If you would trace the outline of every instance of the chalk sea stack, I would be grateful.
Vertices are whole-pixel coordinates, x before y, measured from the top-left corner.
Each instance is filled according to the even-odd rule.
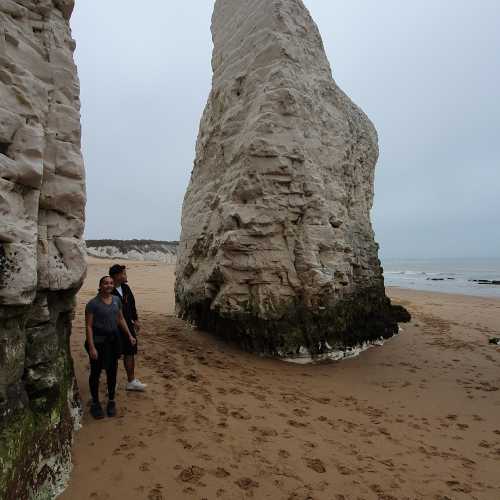
[[[396,334],[399,320],[409,319],[406,310],[392,306],[385,293],[382,271],[370,218],[374,192],[374,171],[378,156],[377,133],[372,123],[334,82],[318,28],[301,0],[217,0],[212,20],[213,49],[213,85],[200,125],[193,171],[183,205],[181,238],[176,273],[176,301],[178,314],[203,329],[222,335],[248,350],[282,356],[295,355],[301,347],[316,355],[334,346],[347,346]]]
[[[71,466],[71,445],[76,411],[74,396],[75,385],[69,342],[75,295],[85,275],[85,247],[82,237],[84,222],[85,190],[84,170],[80,147],[79,83],[73,57],[75,45],[70,33],[69,20],[73,7],[73,0],[5,0],[0,2],[0,499],[53,498],[66,482]]]

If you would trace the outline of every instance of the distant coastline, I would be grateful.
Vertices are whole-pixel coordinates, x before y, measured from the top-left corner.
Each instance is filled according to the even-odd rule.
[[[500,298],[500,258],[449,258],[415,259],[386,258],[381,260],[384,270],[384,277],[386,286],[406,289],[477,296]],[[179,241],[166,241],[141,239],[123,240],[103,239],[86,241],[88,255],[97,258],[160,262],[170,265],[176,265]]]
[[[177,256],[178,241],[165,241],[138,239],[126,240],[99,239],[101,240],[87,240],[86,243],[88,255],[93,257],[111,259],[119,259],[139,261],[148,261],[161,262],[172,265],[176,264]]]

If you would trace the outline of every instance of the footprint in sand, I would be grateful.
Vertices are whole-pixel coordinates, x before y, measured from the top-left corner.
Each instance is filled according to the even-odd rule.
[[[108,493],[104,492],[93,492],[90,494],[90,498],[93,500],[106,500],[110,499],[110,495]]]
[[[250,478],[241,478],[234,482],[239,488],[246,491],[254,489],[259,487],[260,486],[258,482]]]
[[[307,458],[303,459],[305,460],[307,467],[313,470],[318,473],[326,473],[326,468],[324,464],[320,459],[314,458]]]
[[[282,400],[286,403],[300,403],[300,401],[294,394],[286,393],[280,393]]]
[[[198,373],[193,371],[186,375],[185,374],[185,379],[192,382],[198,382],[200,381],[200,377]]]
[[[282,431],[281,436],[285,439],[293,439],[296,437],[295,434],[288,429],[286,429]]]
[[[338,464],[336,465],[338,472],[339,470],[340,474],[345,476],[354,474],[354,471],[348,467],[342,464]]]
[[[208,361],[206,357],[202,355],[198,355],[197,354],[196,359],[201,363],[199,364],[208,365]]]
[[[189,442],[184,439],[183,439],[180,438],[175,441],[179,443],[183,446],[183,449],[187,450],[191,450],[193,447]]]
[[[219,369],[224,370],[228,368],[227,364],[224,362],[220,360],[216,359],[217,360],[214,360],[215,367]]]
[[[293,410],[293,412],[294,414],[299,417],[303,417],[307,416],[308,413],[307,412],[305,409],[297,408]]]
[[[319,398],[312,398],[313,400],[314,401],[321,404],[327,405],[331,402],[331,398],[325,397],[321,397]]]
[[[211,439],[217,443],[221,443],[223,442],[225,438],[225,434],[215,432],[217,433],[212,433],[211,438]],[[221,426],[221,423],[219,423],[218,426]],[[226,426],[227,428],[227,423]]]
[[[229,411],[228,412],[228,408],[224,405],[218,405],[216,409],[219,414],[223,415],[227,415]]]
[[[276,437],[279,433],[274,429],[270,427],[262,427],[252,426],[249,430],[259,435],[257,436],[263,441],[267,441],[266,437],[267,438]]]
[[[450,487],[452,491],[456,492],[460,492],[468,494],[472,492],[472,488],[468,484],[464,483],[460,483],[459,481],[454,480],[445,481],[449,488]]]
[[[379,499],[390,500],[399,500],[395,497],[389,494],[385,493],[381,486],[377,484],[374,484],[370,486],[370,488],[373,492],[377,494]]]
[[[248,429],[256,434],[255,441],[262,443],[267,443],[272,440],[272,438],[278,435],[277,431],[271,427],[257,427],[253,426]]]
[[[195,423],[199,424],[197,425],[202,425],[204,426],[209,424],[210,422],[210,420],[203,414],[199,412],[196,412],[194,418]]]
[[[230,476],[230,473],[223,468],[219,467],[214,471],[212,473],[213,475],[218,478],[222,478],[222,479],[227,477]]]
[[[309,426],[309,424],[307,423],[300,422],[293,420],[288,420],[288,425],[289,425],[296,428],[304,428]]]
[[[316,496],[316,498],[312,496],[311,491],[311,487],[309,486],[304,486],[298,490],[291,493],[287,500],[318,500]]]
[[[148,494],[148,500],[163,500],[164,498],[160,488],[158,487],[151,489],[150,492]]]
[[[305,494],[294,492],[288,498],[288,500],[316,500],[315,498],[308,493],[303,493]]]
[[[318,445],[317,444],[313,442],[305,441],[303,444],[304,447],[306,448],[313,449],[317,448]]]
[[[198,483],[205,474],[205,469],[194,465],[186,468],[182,470],[182,471],[178,477],[180,481],[190,483]]]
[[[263,402],[267,399],[265,395],[254,392],[250,392],[249,394],[256,399]]]
[[[238,408],[237,410],[234,410],[230,412],[230,414],[233,418],[241,420],[249,420],[251,419],[251,415],[246,410],[242,408]]]

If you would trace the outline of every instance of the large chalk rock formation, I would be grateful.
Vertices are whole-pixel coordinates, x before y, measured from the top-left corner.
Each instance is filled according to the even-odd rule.
[[[374,170],[378,155],[376,130],[367,117],[335,84],[318,29],[301,0],[217,0],[213,17],[213,86],[201,123],[193,172],[183,205],[182,232],[177,265],[176,298],[179,314],[202,328],[217,332],[252,350],[285,355],[296,353],[301,346],[317,354],[335,345],[346,345],[392,335],[398,330],[394,310],[385,294],[382,272],[370,219],[373,198]]]
[[[73,0],[0,0],[0,499],[23,499],[36,494],[43,498],[53,498],[54,491],[60,488],[70,468],[70,448],[74,423],[74,378],[69,343],[74,297],[85,273],[85,247],[82,238],[84,222],[85,188],[83,161],[80,150],[79,83],[73,59],[74,42],[70,35],[69,20],[73,7]]]

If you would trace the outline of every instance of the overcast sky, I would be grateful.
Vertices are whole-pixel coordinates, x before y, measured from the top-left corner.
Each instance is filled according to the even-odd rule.
[[[377,169],[373,222],[383,257],[500,257],[500,3],[496,0],[421,0],[413,3],[396,0],[305,0],[319,26],[337,83],[368,115],[378,128],[381,153]],[[130,238],[175,239],[179,237],[182,199],[189,180],[200,117],[211,87],[211,52],[210,21],[213,1],[133,0],[78,0],[72,19],[73,35],[77,42],[76,58],[81,82],[83,148],[87,174],[87,238]]]

